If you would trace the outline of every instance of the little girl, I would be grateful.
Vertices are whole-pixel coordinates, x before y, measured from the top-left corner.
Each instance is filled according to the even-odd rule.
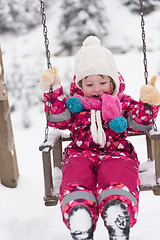
[[[90,36],[83,41],[83,45],[76,55],[75,62],[75,76],[71,85],[71,93],[72,97],[64,98],[63,89],[60,85],[60,81],[55,68],[48,70],[41,75],[40,87],[44,94],[45,111],[48,117],[48,122],[49,126],[61,129],[70,129],[72,141],[65,150],[65,154],[63,162],[62,171],[63,175],[60,190],[60,199],[63,221],[70,230],[72,238],[76,240],[93,240],[93,235],[99,215],[100,214],[108,231],[110,240],[129,239],[130,228],[136,223],[138,210],[139,192],[140,181],[138,175],[139,162],[134,148],[130,142],[126,139],[129,132],[144,132],[150,130],[153,126],[153,118],[157,117],[160,101],[160,94],[155,87],[155,78],[152,78],[151,82],[141,88],[140,95],[140,101],[136,101],[129,96],[123,93],[125,85],[122,77],[118,72],[111,52],[107,49],[101,46],[99,39],[94,36]],[[52,85],[52,90],[49,92],[50,85]],[[49,109],[49,101],[51,105]]]

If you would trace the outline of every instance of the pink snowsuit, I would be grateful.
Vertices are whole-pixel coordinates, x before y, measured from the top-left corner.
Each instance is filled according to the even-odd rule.
[[[49,126],[61,129],[70,129],[72,141],[65,150],[62,171],[63,175],[60,190],[60,198],[61,208],[64,222],[68,228],[68,217],[72,208],[78,205],[85,205],[89,210],[92,216],[94,229],[100,213],[103,218],[104,207],[107,202],[113,199],[119,199],[127,205],[130,216],[130,222],[131,228],[136,222],[136,218],[138,210],[139,190],[140,181],[138,175],[139,162],[137,158],[137,155],[131,143],[126,139],[129,132],[144,132],[150,130],[153,126],[153,122],[152,115],[150,110],[151,106],[140,101],[136,101],[129,96],[123,93],[125,86],[122,76],[119,76],[120,84],[118,97],[122,106],[122,114],[128,122],[128,129],[121,133],[115,132],[108,127],[108,122],[102,120],[102,124],[106,137],[106,142],[103,148],[98,144],[93,141],[90,130],[91,118],[91,110],[84,110],[78,113],[70,113],[67,108],[65,103],[67,98],[64,97],[63,88],[61,87],[49,93],[44,93],[45,112],[48,113],[48,103],[51,98],[51,108],[49,114],[50,118],[48,121]],[[76,86],[74,77],[71,87],[71,94],[77,93],[83,95],[80,89]],[[153,116],[156,117],[160,106],[152,106]]]

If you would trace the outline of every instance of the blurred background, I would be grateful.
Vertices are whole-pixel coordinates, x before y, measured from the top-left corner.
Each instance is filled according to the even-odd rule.
[[[44,189],[43,169],[41,155],[39,150],[39,146],[44,140],[46,121],[43,109],[43,95],[38,86],[40,74],[47,69],[47,62],[45,50],[43,31],[41,20],[40,0],[0,0],[0,44],[2,52],[4,71],[4,79],[8,89],[8,95],[11,112],[11,117],[15,143],[19,173],[18,186],[14,189],[5,187],[0,183],[0,240],[54,240],[71,239],[69,232],[63,223],[59,205],[56,207],[46,208],[43,203]],[[145,84],[143,60],[141,18],[139,11],[140,7],[139,0],[44,0],[49,43],[49,48],[51,55],[51,65],[57,67],[66,96],[69,94],[69,87],[74,74],[74,55],[81,46],[84,39],[89,35],[96,35],[101,39],[102,45],[111,50],[114,55],[118,69],[124,78],[126,85],[125,92],[137,100],[139,99],[139,90],[141,85]],[[158,75],[157,88],[160,89],[160,0],[144,0],[145,34],[146,39],[147,55],[148,79],[153,75]],[[140,205],[138,221],[131,231],[131,240],[159,240],[160,232],[159,224],[160,214],[160,201],[159,196],[154,196],[152,191],[148,191],[140,193]],[[130,137],[129,140],[134,144],[141,164],[147,160],[147,156],[145,136],[140,136],[135,138]],[[99,239],[108,240],[106,230],[100,217],[95,235],[95,239]],[[155,170],[150,168],[148,180],[155,178]],[[156,121],[160,131],[160,113]],[[3,143],[6,139],[1,139]]]
[[[106,0],[45,0],[44,4],[46,15],[46,22],[48,30],[49,45],[49,49],[51,53],[51,64],[57,67],[66,93],[69,94],[69,85],[74,73],[74,55],[81,46],[84,39],[89,35],[96,35],[101,39],[102,45],[110,49],[115,56],[118,64],[118,68],[124,77],[130,78],[139,67],[139,78],[142,79],[143,75],[141,28],[141,22],[139,10],[139,0]],[[5,79],[8,88],[11,111],[21,110],[21,124],[25,127],[29,127],[31,123],[29,109],[33,106],[37,106],[42,111],[42,95],[38,88],[39,74],[47,68],[41,19],[40,2],[29,0],[1,0],[0,7],[0,43],[3,56]],[[144,3],[145,26],[147,47],[147,53],[149,54],[148,65],[150,73],[159,75],[160,55],[160,0],[145,0]],[[135,80],[130,79],[130,82],[139,82],[138,78]],[[123,62],[122,58],[127,60]]]

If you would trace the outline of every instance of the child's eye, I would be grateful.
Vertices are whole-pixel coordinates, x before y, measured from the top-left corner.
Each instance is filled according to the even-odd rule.
[[[101,85],[103,85],[107,83],[108,82],[101,82]]]
[[[90,87],[94,84],[88,84],[85,86]]]

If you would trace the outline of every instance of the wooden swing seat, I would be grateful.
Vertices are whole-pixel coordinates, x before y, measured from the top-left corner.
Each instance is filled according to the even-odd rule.
[[[71,141],[71,138],[67,137],[61,137],[61,132],[58,136],[56,132],[56,137],[52,143],[51,142],[47,142],[43,144],[39,147],[39,150],[42,151],[43,166],[44,176],[44,184],[45,192],[44,201],[46,206],[53,206],[57,205],[58,200],[59,196],[56,194],[54,194],[54,189],[53,174],[53,168],[57,167],[61,168],[62,157],[63,153],[62,144],[65,141]],[[142,134],[130,134],[129,136],[147,135],[146,136],[147,151],[148,161],[155,161],[155,171],[156,183],[154,186],[150,185],[146,186],[141,185],[140,187],[142,192],[143,191],[152,190],[155,195],[160,195],[160,134],[152,134],[146,133]],[[55,131],[57,131],[62,132],[59,130],[55,129]]]

